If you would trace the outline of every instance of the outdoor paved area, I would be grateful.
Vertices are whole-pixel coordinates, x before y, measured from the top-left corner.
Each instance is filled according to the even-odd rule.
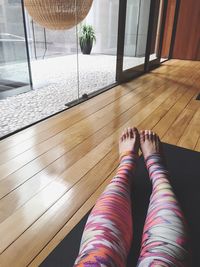
[[[66,56],[34,61],[31,64],[34,90],[26,93],[0,100],[0,137],[38,121],[66,108],[65,104],[80,97],[85,93],[90,93],[102,88],[115,82],[116,64],[116,56],[100,55],[79,55],[78,59],[79,65],[79,84],[78,86],[77,65],[77,55],[69,55],[71,56]],[[8,79],[18,81],[26,81],[25,77],[27,72],[27,65],[24,63],[19,63],[1,68],[1,74],[0,78]],[[144,58],[138,58],[126,57],[126,68],[132,67],[137,65],[143,63]]]

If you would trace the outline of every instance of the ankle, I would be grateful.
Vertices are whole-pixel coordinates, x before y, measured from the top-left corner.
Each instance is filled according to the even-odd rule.
[[[125,153],[121,154],[118,170],[118,171],[122,170],[127,172],[127,174],[131,174],[130,175],[134,173],[136,168],[138,158],[139,158],[138,154],[133,152],[134,151],[127,151],[127,153]]]
[[[120,163],[126,156],[126,158],[129,157],[136,159],[139,157],[139,154],[135,152],[132,150],[127,150],[129,151],[125,151],[120,154],[119,159]]]
[[[163,161],[161,153],[157,152],[153,152],[155,153],[151,153],[150,155],[144,156],[144,157],[145,162],[149,162],[147,161],[152,160],[156,162],[162,162]]]
[[[169,175],[168,170],[167,172],[166,164],[164,162],[162,155],[159,153],[154,153],[145,158],[145,161],[146,167],[149,173],[149,176],[151,180],[156,177],[168,177]]]

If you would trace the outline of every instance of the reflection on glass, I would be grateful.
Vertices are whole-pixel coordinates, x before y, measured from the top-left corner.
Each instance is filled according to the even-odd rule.
[[[139,65],[144,64],[145,58],[146,47],[148,28],[149,17],[150,7],[150,0],[127,0],[126,20],[125,35],[124,59],[123,64],[123,70],[125,70]]]
[[[26,22],[30,49],[33,84],[34,89],[51,86],[52,90],[56,89],[58,94],[62,94],[66,101],[66,103],[105,87],[115,82],[116,70],[117,39],[118,29],[118,22],[119,0],[94,0],[89,13],[85,19],[75,27],[67,30],[54,31],[43,28],[32,20],[32,18],[26,13]],[[86,55],[81,52],[79,40],[81,27],[86,24],[92,26],[96,39],[93,43],[91,54]],[[74,20],[78,20],[78,17],[74,16]],[[75,15],[79,15],[78,11]]]
[[[169,55],[171,42],[173,29],[174,23],[175,14],[176,6],[176,0],[169,0],[168,3],[167,7],[166,24],[165,22],[164,36],[162,50],[161,57],[161,61],[168,59]]]
[[[76,27],[66,30],[50,30],[41,26],[34,21],[26,11],[26,21],[28,38],[29,42],[29,46],[31,62],[31,67],[33,83],[33,89],[45,89],[47,93],[51,89],[52,95],[57,95],[64,107],[64,104],[76,100],[78,97],[77,64],[77,44]],[[76,19],[74,14],[74,21]]]
[[[152,33],[151,45],[150,56],[149,61],[152,61],[160,57],[159,46],[160,45],[161,29],[163,17],[164,0],[156,0],[154,1],[155,7],[155,15],[152,21],[153,25],[152,30],[153,28]]]
[[[155,14],[158,14],[154,17],[153,22],[153,33],[151,45],[151,50],[150,59],[148,60],[152,61],[155,59],[159,58],[161,62],[167,59],[169,56],[171,41],[174,22],[174,18],[176,5],[176,0],[169,0],[167,3],[167,8],[165,25],[163,38],[162,45],[162,49],[158,46],[160,46],[161,37],[162,25],[163,21],[164,5],[165,4],[164,0],[155,0]]]
[[[30,79],[29,75],[27,59],[27,53],[25,39],[23,19],[21,1],[17,0],[12,0],[7,1],[3,0],[4,1],[0,1],[0,93],[21,87],[26,85],[30,83]]]

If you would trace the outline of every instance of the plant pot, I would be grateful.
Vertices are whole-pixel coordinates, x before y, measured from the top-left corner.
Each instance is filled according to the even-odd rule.
[[[81,45],[80,43],[81,51],[84,55],[85,54],[90,54],[92,49],[93,43],[94,42],[90,40],[86,40],[88,41],[82,43]]]

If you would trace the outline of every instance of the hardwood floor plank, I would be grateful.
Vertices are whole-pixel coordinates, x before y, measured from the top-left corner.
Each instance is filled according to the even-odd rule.
[[[138,127],[140,130],[149,129],[153,129],[153,128],[165,115],[174,105],[179,99],[183,93],[184,94],[186,91],[186,89],[185,88],[175,87],[174,86],[175,90],[172,95],[169,96],[164,103],[163,103],[153,112],[141,123],[140,123]]]
[[[33,135],[27,136],[30,138],[23,140],[25,141],[19,139],[19,143],[14,146],[9,147],[3,151],[1,151],[0,164],[1,164],[18,155],[30,148],[45,141],[51,137],[68,128],[74,124],[82,120],[93,113],[101,109],[111,103],[115,101],[124,95],[137,87],[137,85],[133,85],[132,87],[121,87],[116,90],[115,95],[112,90],[112,94],[113,98],[108,95],[107,97],[107,93],[103,94],[104,98],[99,101],[99,97],[95,104],[89,100],[90,103],[93,103],[93,105],[89,105],[89,107],[84,109],[79,106],[73,108],[64,112],[64,115],[61,121],[59,118],[53,120],[54,123],[49,123],[47,127],[45,122],[43,122],[41,127],[43,131],[39,131],[39,132],[32,136]],[[25,138],[24,135],[21,137]],[[7,157],[5,161],[5,156]],[[44,125],[42,125],[45,124],[45,128]]]
[[[50,208],[51,205],[70,189],[72,187],[67,187],[68,184],[76,183],[84,174],[85,168],[88,172],[88,168],[92,168],[90,164],[94,161],[93,157],[98,151],[98,155],[97,160],[101,160],[98,157],[102,157],[102,153],[105,154],[109,152],[109,151],[116,142],[118,142],[118,138],[116,138],[116,133],[118,137],[124,126],[122,127],[104,141],[98,146],[90,153],[91,159],[87,158],[86,156],[81,160],[78,163],[80,162],[80,167],[73,166],[68,170],[62,174],[58,181],[53,182],[48,186],[41,192],[41,197],[37,195],[28,202],[20,209],[19,209],[12,215],[2,222],[0,226],[0,234],[7,232],[8,229],[13,229],[13,225],[17,225],[15,224],[23,219],[24,210],[33,210],[36,212],[31,214],[25,222],[20,224],[16,229],[16,226],[12,232],[11,230],[9,234],[4,240],[3,238],[0,247],[0,253],[3,251],[27,229],[29,225],[33,224],[46,210]],[[164,101],[171,93],[171,89],[168,88],[159,96],[134,116],[126,124],[127,126],[132,124],[134,121],[134,125],[137,125],[137,120],[140,121],[145,118],[148,114],[150,110],[156,109],[158,105]],[[42,205],[41,201],[50,194],[51,198]],[[40,202],[40,208],[36,209],[36,207]],[[60,183],[65,186],[60,188]],[[87,167],[83,162],[87,162]],[[78,168],[79,174],[76,173]],[[96,160],[95,163],[97,164]],[[73,178],[72,180],[71,175]],[[54,200],[53,195],[55,198]]]
[[[44,169],[44,170],[32,177],[20,186],[19,185],[20,181],[22,184],[22,177],[23,176],[19,175],[19,180],[13,181],[16,177],[13,176],[11,180],[7,178],[3,180],[6,183],[0,183],[0,193],[1,197],[5,196],[0,202],[0,208],[3,212],[1,214],[0,218],[0,222],[7,218],[11,214],[22,205],[51,182],[59,176],[64,170],[68,168],[87,153],[112,134],[117,125],[118,127],[123,126],[123,124],[135,114],[142,109],[145,105],[149,103],[155,98],[156,90],[154,92],[146,97],[140,102],[116,118],[110,123],[109,123],[96,133],[89,137],[79,145],[67,153],[66,153]],[[11,185],[13,190],[15,186],[19,186],[17,189],[11,192]],[[6,207],[6,210],[3,208]],[[27,178],[28,176],[24,177]]]
[[[109,153],[112,147],[111,146],[113,141],[112,138],[108,138],[102,143],[90,152],[83,158],[76,163],[70,168],[65,171],[65,172],[42,191],[35,196],[28,202],[9,217],[0,224],[0,234],[1,238],[0,249],[0,254],[13,242],[31,225],[49,209],[53,205],[74,186],[91,169]],[[27,211],[31,211],[25,220],[24,219],[24,215]],[[5,232],[8,235],[4,235]]]
[[[22,185],[19,189],[14,191],[4,198],[0,204],[0,208],[3,210],[3,207],[6,207],[6,210],[4,210],[1,215],[0,221],[2,221],[6,219],[9,215],[22,205],[23,205],[25,201],[35,194],[36,194],[37,191],[35,185],[39,184],[39,190],[41,190],[41,185],[42,183],[43,187],[48,184],[52,181],[52,176],[49,180],[44,172],[44,177],[41,173],[40,177],[42,178],[37,177],[36,182],[33,180],[29,180],[29,182]],[[134,107],[128,112],[130,113],[123,114],[122,120],[117,122],[119,127],[120,126],[127,121],[127,119],[132,117],[131,114],[134,114],[133,109],[140,111],[141,111],[141,108],[145,102],[143,102],[139,105]],[[116,127],[116,122],[113,122],[113,126],[112,124],[108,124],[108,126],[104,128],[100,131],[98,136],[96,136],[96,138],[92,143],[96,144],[97,140],[101,141],[101,137],[100,134],[103,133],[111,134],[113,131],[114,127]],[[63,161],[63,164],[59,164],[59,165],[65,167],[61,170],[64,170],[66,167],[66,163],[65,165]],[[148,98],[152,100],[155,93],[155,90],[151,98],[150,97]],[[62,172],[57,169],[56,170],[56,174],[60,173]],[[104,140],[105,138],[105,134],[102,136]],[[83,146],[78,150],[83,150]],[[87,141],[86,144],[85,149],[88,145]],[[174,91],[169,92],[172,94],[173,92]],[[91,141],[91,136],[90,138],[90,143]]]
[[[45,259],[56,247],[67,235],[73,228],[84,216],[94,205],[96,202],[96,200],[101,194],[114,176],[116,172],[116,170],[114,170],[110,175],[91,196],[83,205],[64,226],[51,240],[44,248],[28,266],[31,267],[39,266],[40,263],[45,260]]]
[[[182,136],[177,144],[179,146],[187,148],[192,150],[196,150],[196,146],[200,135],[200,103],[197,104],[199,104],[199,108],[196,112],[192,117],[189,123],[188,122],[188,126],[182,135]]]
[[[176,119],[179,115],[184,109],[196,93],[196,89],[192,88],[192,89],[186,91],[186,92],[177,102],[166,114],[153,129],[160,137],[164,136],[165,134]]]
[[[118,153],[112,151],[107,157],[93,168],[86,176],[84,179],[82,179],[66,194],[49,210],[41,217],[22,235],[6,250],[1,254],[0,259],[4,266],[13,266],[13,262],[15,265],[15,267],[22,266],[26,266],[32,259],[32,255],[37,254],[40,250],[46,243],[49,238],[52,239],[54,235],[58,232],[75,213],[82,205],[82,203],[86,202],[87,200],[110,174],[114,170],[114,166],[113,168],[109,166],[111,164],[116,165],[116,158],[114,158],[115,153],[118,161]],[[36,232],[38,235],[42,234],[42,238],[34,238]],[[23,253],[22,257],[18,257],[19,253],[21,254],[23,248]],[[44,225],[48,225],[44,232]],[[32,241],[31,244],[27,246],[30,241],[30,237]],[[52,218],[52,212],[56,216]],[[80,196],[80,189],[83,192]],[[91,178],[94,181],[91,184]],[[59,220],[55,220],[55,218],[59,218]],[[105,167],[107,164],[107,168]],[[79,196],[77,199],[77,195]]]
[[[0,142],[0,237],[0,266],[4,267],[13,266],[17,267],[38,266],[63,238],[94,204],[97,198],[112,177],[118,165],[118,139],[123,129],[129,126],[135,126],[141,129],[152,129],[160,135],[163,141],[198,151],[200,151],[200,101],[194,100],[200,88],[200,62],[170,60],[150,73],[130,82],[116,87],[90,100],[31,127]]]
[[[185,108],[177,118],[173,124],[171,125],[166,133],[162,138],[162,141],[171,144],[177,144],[184,132],[192,118],[195,112],[192,110]]]
[[[79,132],[77,128],[79,127],[83,127],[83,124],[85,124],[85,120],[78,121],[79,122],[57,134],[51,138],[50,138],[38,145],[26,151],[13,159],[8,161],[0,166],[0,180],[3,179],[10,174],[19,169],[24,165],[28,163],[53,148],[56,147],[67,140],[67,138],[73,139],[71,137],[78,139],[81,143],[81,140],[78,134]],[[96,113],[96,112],[87,117],[87,121],[89,126],[95,125],[94,122],[98,116],[98,127],[102,127],[102,125],[107,123],[107,120],[112,120],[114,116],[116,116],[115,112],[116,108],[120,109],[120,112],[125,112],[130,106],[135,104],[139,102],[143,97],[151,92],[150,88],[145,91],[141,92],[141,87],[139,91],[127,94],[119,99],[120,100],[115,102],[108,105]],[[97,125],[94,130],[98,130]],[[105,114],[109,114],[109,116],[105,116]],[[3,154],[2,157],[6,157]]]
[[[199,152],[200,152],[200,135],[199,138],[195,147],[195,150]]]
[[[110,90],[104,93],[81,104],[52,117],[21,132],[17,133],[13,136],[9,137],[4,140],[0,141],[0,152],[4,151],[21,143],[33,137],[37,138],[42,138],[40,134],[43,134],[43,131],[47,131],[47,130],[57,126],[57,125],[65,120],[69,119],[73,122],[74,121],[78,122],[80,118],[84,118],[100,109],[109,104],[115,101],[119,98],[140,86],[146,86],[147,82],[153,85],[161,81],[159,77],[152,79],[150,75],[147,74],[142,76],[133,82],[126,83],[119,86],[114,90]]]
[[[29,165],[25,165],[24,167],[19,170],[8,176],[0,182],[0,198],[4,197],[7,194],[12,190],[13,190],[21,184],[35,175],[45,168],[45,166],[40,163],[46,164],[46,166],[53,162],[52,158],[53,156],[54,161],[58,158],[65,154],[66,153],[70,150],[68,146],[71,144],[72,146],[72,140],[68,138],[69,142],[70,143],[61,147],[57,146],[55,150],[52,150],[48,152],[48,154],[38,158],[34,161],[32,161]],[[126,113],[126,117],[123,116],[123,120],[127,121],[128,115],[132,117],[133,114],[139,110],[141,110],[145,104],[150,103],[155,97],[157,92],[157,96],[159,94],[158,93],[155,89],[154,92],[145,98],[145,97],[135,106],[134,106]],[[114,122],[114,126],[116,127],[120,122],[120,117],[119,115]],[[158,88],[159,92],[163,92],[165,88]],[[92,136],[93,135],[88,135],[90,136],[86,136],[86,139]],[[77,145],[81,142],[79,142],[75,144]],[[81,130],[81,134],[83,135],[83,133]],[[47,159],[43,159],[44,156]],[[77,130],[79,133],[79,128]],[[56,168],[56,172],[58,171]],[[109,124],[111,123],[110,121]]]
[[[85,121],[82,120],[78,123],[74,125],[69,128],[64,130],[46,141],[37,146],[33,149],[28,150],[12,160],[9,161],[0,166],[0,179],[3,179],[10,174],[14,172],[26,164],[53,148],[67,141],[65,140],[70,140],[70,144],[73,144],[72,138],[81,142],[81,137],[79,134],[78,128],[84,127]],[[112,120],[116,114],[113,112],[117,104],[123,113],[127,109],[133,104],[138,102],[141,98],[135,95],[127,96],[120,98],[119,103],[115,102],[107,106],[99,111],[98,114],[94,113],[87,118],[87,124],[91,129],[97,116],[99,120],[98,127],[102,127],[102,125],[108,123],[107,120]],[[105,116],[106,114],[110,114],[110,116]],[[89,135],[91,130],[89,128]],[[94,131],[99,129],[95,128]]]
[[[100,95],[69,110],[63,112],[48,119],[25,130],[5,139],[0,142],[0,152],[4,151],[18,144],[35,136],[35,138],[39,139],[41,138],[40,133],[54,127],[64,120],[72,117],[73,122],[74,116],[82,116],[82,113],[93,113],[97,107],[101,108],[108,103],[114,102],[117,98],[122,96],[131,90],[137,88],[139,85],[144,87],[148,84],[153,86],[159,82],[163,82],[162,77],[156,76],[152,77],[152,74],[145,74],[135,80],[119,86],[114,89],[116,90],[110,90]],[[170,74],[181,70],[181,65],[176,67],[175,63],[171,62],[170,65],[173,64],[174,68],[168,69],[168,65],[163,65],[160,68],[159,73],[167,73],[169,77]],[[183,63],[185,66],[186,62]]]

